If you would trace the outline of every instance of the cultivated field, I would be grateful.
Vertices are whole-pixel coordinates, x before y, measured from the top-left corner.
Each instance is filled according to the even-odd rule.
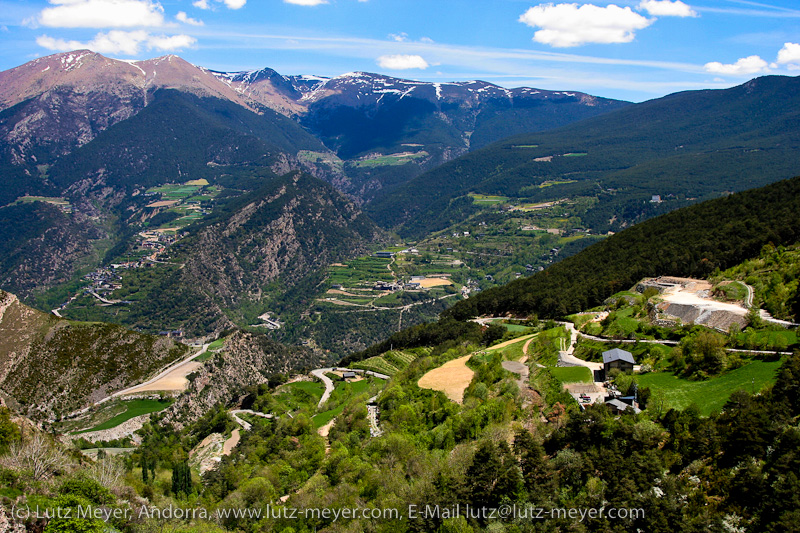
[[[459,404],[463,402],[463,396],[466,389],[473,380],[474,371],[465,365],[471,356],[471,354],[463,357],[450,361],[438,368],[432,370],[425,374],[417,383],[420,388],[442,391],[453,401]]]

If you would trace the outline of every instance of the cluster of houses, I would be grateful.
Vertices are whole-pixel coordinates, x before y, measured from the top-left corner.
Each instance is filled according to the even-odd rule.
[[[621,372],[632,372],[636,363],[634,358],[630,352],[619,348],[615,348],[602,353],[603,368],[594,372],[594,378],[596,382],[607,382],[606,387],[599,389],[593,385],[587,386],[586,390],[577,394],[577,399],[582,408],[587,404],[592,402],[594,397],[594,401],[605,403],[614,414],[620,414],[630,409],[635,413],[641,412],[636,393],[632,396],[624,396],[613,384],[608,384],[607,380],[613,369],[617,369]]]
[[[602,353],[604,379],[607,379],[612,370],[617,369],[621,372],[633,372],[635,364],[635,360],[630,352],[617,348],[609,350]],[[632,396],[622,396],[621,393],[612,387],[607,389],[608,392],[604,399],[604,403],[608,406],[613,413],[618,414],[624,412],[628,409],[632,409],[636,413],[640,412],[636,395]]]
[[[401,289],[402,288],[400,284],[393,282],[387,282],[378,280],[373,286],[373,290],[378,291],[391,291],[393,292]]]
[[[86,291],[92,291],[100,293],[105,292],[110,292],[122,288],[121,278],[118,274],[114,273],[112,269],[107,268],[103,268],[94,271],[86,275],[85,278],[91,282],[89,287],[86,288]]]

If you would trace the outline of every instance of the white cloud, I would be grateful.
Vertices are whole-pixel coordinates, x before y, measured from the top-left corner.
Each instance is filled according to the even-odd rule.
[[[534,34],[534,41],[556,47],[571,47],[589,43],[625,43],[634,40],[636,30],[643,29],[650,25],[656,19],[649,19],[633,11],[628,7],[623,8],[612,4],[605,7],[601,7],[590,4],[579,5],[575,3],[567,4],[555,4],[551,3],[530,7],[518,20],[529,26],[541,29]]]
[[[420,55],[407,55],[398,54],[394,55],[385,55],[377,58],[377,64],[382,68],[396,70],[419,69],[425,69],[429,67],[429,64]]]
[[[699,15],[690,6],[679,0],[672,1],[668,0],[642,0],[639,5],[639,9],[646,11],[650,16],[664,16],[687,17],[696,17]]]
[[[757,55],[753,55],[745,58],[740,58],[736,63],[730,64],[723,64],[719,62],[714,62],[706,63],[704,67],[707,72],[712,73],[726,75],[749,75],[759,73],[764,73],[769,71],[769,66],[767,62]]]
[[[191,47],[197,42],[196,38],[183,34],[169,36],[165,35],[158,35],[150,36],[145,42],[145,46],[148,50],[171,51],[176,51]]]
[[[36,41],[40,46],[55,51],[68,51],[78,49],[89,49],[99,53],[110,54],[134,55],[139,53],[142,49],[164,51],[174,51],[192,46],[196,43],[196,39],[187,35],[153,35],[143,30],[131,31],[113,30],[106,33],[99,33],[89,42],[59,39],[44,35],[38,37]]]
[[[285,3],[293,4],[297,5],[306,6],[314,6],[322,4],[326,4],[329,2],[326,0],[284,0]]]
[[[785,65],[791,70],[800,70],[800,44],[788,42],[787,41],[778,53],[776,62],[776,66],[781,65]]]
[[[397,34],[389,34],[389,38],[396,42],[404,42],[408,40],[408,34],[405,32],[401,32]]]
[[[41,11],[38,17],[38,21],[41,25],[49,27],[75,28],[86,27],[91,28],[160,26],[164,24],[163,8],[160,3],[149,0],[49,0],[55,7],[47,8]]]
[[[202,21],[189,17],[186,12],[180,11],[176,16],[177,20],[184,23],[196,26],[201,26],[205,24]]]
[[[205,10],[209,10],[214,8],[212,1],[219,3],[224,3],[227,8],[237,10],[241,8],[245,5],[247,0],[195,0],[192,4],[194,7]]]

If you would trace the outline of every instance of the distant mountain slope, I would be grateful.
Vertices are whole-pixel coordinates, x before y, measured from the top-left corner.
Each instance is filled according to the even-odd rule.
[[[546,130],[626,106],[627,102],[600,98],[581,93],[523,88],[507,89],[482,81],[435,83],[401,79],[373,73],[353,72],[330,78],[311,76],[283,76],[270,68],[234,73],[215,73],[218,78],[246,97],[295,118],[343,160],[348,180],[343,190],[367,202],[380,192],[390,190],[426,170],[433,168],[466,152],[514,134]],[[393,156],[381,162],[381,155]]]
[[[315,275],[332,263],[354,257],[368,251],[369,246],[385,238],[382,232],[348,200],[326,183],[303,173],[294,173],[272,180],[256,191],[236,199],[191,235],[174,246],[166,263],[157,270],[131,274],[122,281],[132,294],[124,294],[134,303],[124,308],[108,308],[107,320],[117,321],[149,331],[184,328],[191,334],[204,334],[230,327],[258,322],[256,317],[264,312],[291,309],[294,303],[302,307],[303,290],[298,294],[299,302],[291,301],[287,294],[304,283],[315,283]],[[82,318],[79,310],[71,310],[69,317]]]
[[[137,383],[156,370],[186,354],[189,348],[164,337],[155,337],[126,330],[120,326],[105,324],[76,323],[34,310],[20,303],[15,295],[0,291],[0,393],[19,412],[38,419],[55,417],[74,411],[115,391]]]
[[[389,188],[475,147],[514,133],[539,131],[616,109],[628,103],[593,97],[585,94],[521,89],[508,90],[485,82],[424,83],[365,73],[350,73],[332,79],[307,76],[283,76],[270,69],[236,73],[213,72],[191,64],[174,55],[141,61],[121,61],[83,50],[46,56],[0,73],[0,171],[4,178],[0,206],[26,194],[61,195],[59,187],[50,180],[49,168],[61,158],[92,142],[103,132],[118,123],[125,122],[151,106],[165,103],[153,95],[168,89],[203,102],[227,102],[225,111],[217,103],[211,113],[231,115],[225,126],[260,137],[293,159],[301,151],[310,152],[296,164],[358,197],[370,198],[377,189]],[[405,159],[363,164],[356,162],[343,169],[340,162],[317,165],[317,158],[336,159],[322,142],[344,159],[373,158],[375,154],[411,154]],[[304,127],[319,138],[314,143]],[[287,142],[276,142],[283,133]],[[253,117],[241,119],[249,111]]]
[[[639,219],[675,207],[693,199],[703,199],[793,176],[800,166],[800,78],[771,76],[756,79],[732,89],[685,92],[632,106],[548,132],[510,138],[428,172],[374,202],[367,210],[381,226],[398,227],[403,235],[416,236],[445,227],[469,210],[469,201],[460,198],[471,192],[510,195],[533,202],[579,196],[597,196],[600,204],[586,217],[585,224],[599,231],[616,230]],[[648,203],[653,194],[676,203],[659,207]]]
[[[20,174],[26,185],[23,191],[11,186],[0,188],[0,205],[12,201],[24,193],[36,193],[69,198],[73,208],[71,213],[61,213],[55,208],[42,203],[0,207],[0,230],[7,238],[0,247],[4,253],[0,262],[0,286],[16,292],[28,302],[32,293],[71,280],[79,264],[97,263],[102,257],[92,245],[99,239],[111,239],[112,244],[130,233],[128,216],[149,202],[143,193],[148,187],[203,178],[240,190],[253,190],[278,173],[284,173],[299,165],[292,155],[301,149],[324,150],[321,144],[292,120],[268,109],[260,116],[227,100],[199,96],[173,89],[162,89],[149,94],[150,103],[135,115],[100,132],[91,141],[56,159],[42,171],[46,182]],[[30,219],[30,223],[20,225],[20,221]]]
[[[92,241],[105,237],[104,232],[89,221],[76,216],[63,213],[59,208],[41,201],[0,207],[0,226],[3,236],[0,240],[0,286],[26,297],[39,288],[69,281],[78,264],[94,254]]]
[[[223,99],[250,110],[259,107],[207,72],[175,56],[170,56],[135,62],[115,60],[87,50],[50,55],[0,73],[0,169],[4,176],[4,186],[0,192],[0,206],[23,194],[35,194],[55,191],[47,179],[47,167],[59,158],[90,142],[109,127],[133,117],[150,103],[150,93],[159,89],[173,89],[199,97]]]
[[[50,179],[61,191],[111,186],[128,191],[183,179],[210,178],[221,173],[217,166],[247,164],[288,170],[287,154],[295,154],[299,149],[324,150],[322,144],[288,118],[268,109],[260,116],[226,100],[208,97],[201,98],[178,90],[158,90],[151,94],[151,103],[137,115],[104,131],[92,142],[59,159],[50,170]]]
[[[363,72],[354,72],[331,78],[307,76],[282,76],[271,69],[236,73],[215,73],[219,78],[244,95],[282,112],[297,115],[301,123],[315,133],[344,160],[374,151],[383,153],[408,150],[409,146],[421,145],[439,161],[446,160],[471,148],[478,147],[514,134],[545,130],[625,106],[627,102],[600,98],[581,93],[550,91],[527,88],[508,89],[482,81],[439,83],[422,82]]]
[[[690,206],[638,224],[604,240],[528,278],[519,279],[504,286],[487,290],[457,304],[441,316],[464,319],[479,315],[536,314],[542,317],[556,317],[587,309],[602,303],[605,298],[632,285],[641,278],[665,275],[708,277],[716,268],[725,269],[757,255],[765,244],[788,245],[800,242],[800,176],[767,186]]]

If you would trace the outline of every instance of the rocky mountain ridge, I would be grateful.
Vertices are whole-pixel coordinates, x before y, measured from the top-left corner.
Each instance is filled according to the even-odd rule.
[[[53,419],[76,410],[115,391],[137,383],[157,369],[185,355],[189,348],[168,338],[147,335],[130,331],[116,325],[74,322],[35,310],[21,303],[15,295],[0,290],[0,396],[18,412],[35,419]]]

